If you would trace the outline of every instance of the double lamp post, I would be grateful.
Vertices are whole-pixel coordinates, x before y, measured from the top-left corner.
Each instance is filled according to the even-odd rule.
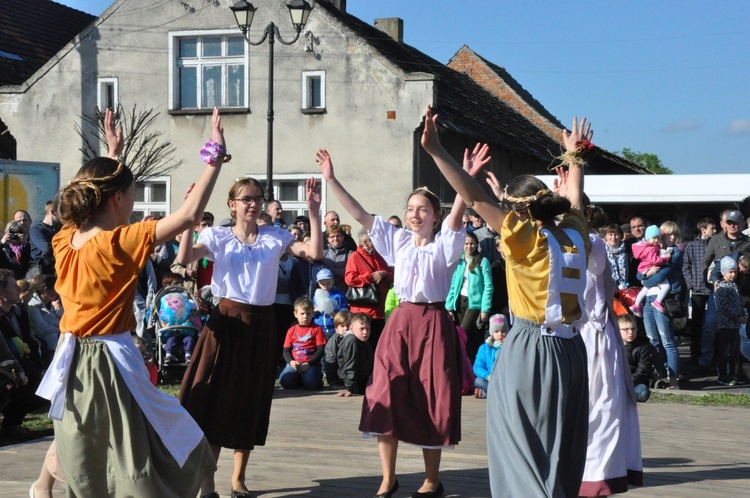
[[[296,32],[295,38],[287,42],[282,38],[278,28],[272,21],[268,23],[260,40],[254,42],[249,39],[249,31],[257,8],[245,0],[240,0],[230,7],[234,15],[238,26],[248,44],[254,46],[258,46],[268,40],[269,46],[268,78],[267,145],[267,168],[266,191],[266,202],[274,201],[273,184],[273,131],[274,109],[273,105],[274,61],[274,45],[276,39],[284,45],[292,45],[298,40],[313,7],[306,0],[289,0],[286,4],[290,14],[292,23]]]

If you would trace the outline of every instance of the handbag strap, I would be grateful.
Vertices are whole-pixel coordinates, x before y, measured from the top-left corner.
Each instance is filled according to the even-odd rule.
[[[366,258],[357,251],[357,252],[354,253],[356,254],[365,262],[367,266],[369,266],[373,273],[376,271],[374,267],[368,262]]]

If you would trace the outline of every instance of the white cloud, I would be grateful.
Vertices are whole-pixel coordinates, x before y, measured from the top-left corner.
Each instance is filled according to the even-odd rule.
[[[735,136],[742,135],[750,135],[750,119],[741,118],[731,121],[726,130],[726,134]]]
[[[701,128],[703,124],[703,121],[692,119],[684,119],[686,120],[677,121],[670,124],[665,127],[660,131],[670,133],[679,133],[681,132],[697,130]]]

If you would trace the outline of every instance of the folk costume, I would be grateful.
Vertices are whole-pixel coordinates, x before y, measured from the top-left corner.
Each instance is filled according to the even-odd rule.
[[[452,274],[463,252],[465,230],[453,231],[445,221],[433,242],[421,247],[415,246],[413,233],[395,227],[376,216],[369,235],[376,250],[390,266],[394,266],[394,289],[401,301],[390,315],[375,353],[372,379],[366,389],[359,429],[366,435],[389,435],[401,441],[429,448],[439,448],[457,444],[460,440],[461,395],[459,349],[456,329],[444,306]]]
[[[639,423],[632,377],[613,309],[614,289],[604,241],[597,234],[589,234],[591,249],[586,276],[587,283],[584,295],[584,303],[589,320],[583,326],[581,332],[587,349],[589,384],[589,422],[586,464],[579,495],[588,497],[603,496],[627,492],[629,485],[642,486],[643,473]]]
[[[492,497],[577,497],[585,464],[588,422],[588,385],[585,347],[579,331],[586,318],[583,302],[586,264],[589,247],[587,223],[580,212],[567,212],[554,231],[538,227],[534,221],[511,212],[506,215],[501,232],[506,258],[509,301],[516,319],[503,345],[503,360],[496,364],[490,381],[487,406],[487,439]]]
[[[68,496],[149,496],[180,497],[197,495],[202,480],[216,470],[215,461],[201,430],[175,398],[157,390],[151,383],[142,356],[131,339],[136,323],[132,308],[138,274],[154,250],[156,224],[154,220],[98,232],[80,247],[72,246],[75,227],[64,228],[52,239],[58,277],[56,288],[65,310],[60,322],[64,337],[57,349],[54,359],[38,391],[39,395],[51,400],[50,417],[54,420],[55,440],[61,465],[67,480]]]
[[[264,445],[267,437],[277,362],[275,355],[276,343],[276,326],[272,306],[276,296],[277,276],[280,258],[295,238],[289,231],[272,226],[260,226],[255,244],[247,245],[240,241],[229,227],[213,227],[202,230],[199,240],[209,251],[209,257],[214,263],[211,287],[213,295],[221,298],[201,333],[181,386],[180,401],[201,427],[211,445],[242,450],[252,450],[257,445]]]

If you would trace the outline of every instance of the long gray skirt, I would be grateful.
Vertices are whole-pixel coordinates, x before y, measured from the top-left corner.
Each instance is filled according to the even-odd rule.
[[[491,490],[493,498],[508,497],[577,497],[586,461],[588,421],[588,382],[585,344],[579,334],[571,340],[541,335],[539,324],[517,318],[498,356],[490,381],[487,408],[487,441]]]
[[[54,422],[55,440],[61,466],[67,481],[67,497],[138,497],[167,497],[174,498],[193,497],[198,493],[201,482],[217,468],[206,438],[192,451],[183,467],[179,466],[145,416],[128,388],[104,342],[91,339],[78,339],[71,368],[65,401],[66,410],[62,420]]]

